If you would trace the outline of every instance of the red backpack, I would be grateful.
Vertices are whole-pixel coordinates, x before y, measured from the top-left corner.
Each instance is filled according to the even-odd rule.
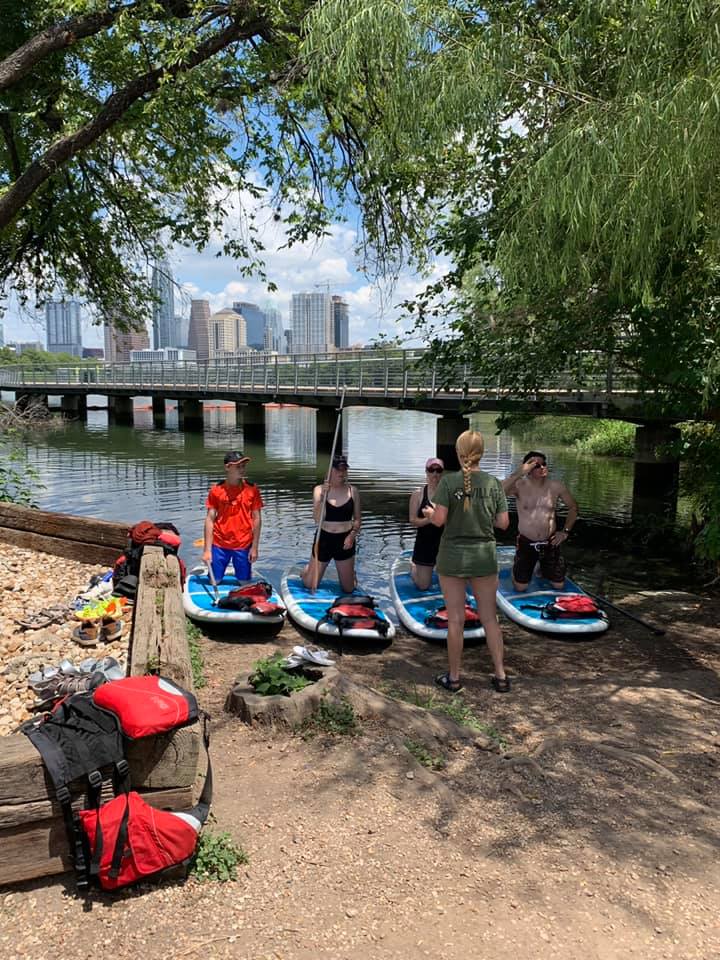
[[[377,631],[381,636],[385,637],[389,629],[389,622],[376,611],[374,597],[357,595],[350,594],[337,597],[318,622],[316,633],[322,622],[328,622],[336,626],[341,637],[345,631],[352,629],[367,629]]]
[[[217,604],[219,608],[250,612],[259,615],[271,615],[285,612],[285,608],[279,604],[269,600],[273,588],[267,581],[259,580],[229,592],[227,596],[220,599]]]
[[[181,544],[179,532],[173,524],[161,522],[154,523],[143,519],[128,530],[128,542],[124,553],[116,560],[113,571],[113,592],[134,599],[137,589],[137,579],[139,575],[141,562],[145,546],[160,546],[166,556],[171,554],[177,556],[180,567],[181,585],[185,583],[186,573],[185,564],[178,555]]]
[[[553,600],[541,606],[523,605],[521,609],[533,609],[540,610],[542,619],[559,620],[586,619],[607,619],[606,613],[600,609],[592,598],[585,594],[575,594],[570,593],[556,596]]]

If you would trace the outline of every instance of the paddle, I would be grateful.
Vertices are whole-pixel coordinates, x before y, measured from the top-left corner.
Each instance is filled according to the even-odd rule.
[[[213,605],[217,605],[219,600],[219,595],[218,586],[213,573],[211,563],[207,564],[207,570],[208,576],[213,587],[214,596],[213,599]],[[199,538],[193,542],[193,545],[197,547],[204,547],[204,538]],[[206,588],[206,592],[210,593]]]
[[[312,567],[309,590],[313,592],[317,589],[319,581],[319,562],[317,558],[321,529],[324,518],[333,460],[334,460],[337,441],[342,420],[342,414],[345,396],[346,388],[347,387],[343,386],[333,440],[328,470],[325,481],[326,487],[323,496],[320,514],[312,549],[311,558],[314,562]]]
[[[616,605],[603,596],[594,594],[586,590],[585,591],[586,594],[597,602],[607,606],[631,620],[637,623],[652,632],[654,635],[661,636],[665,635],[665,630],[647,622],[639,617]]]

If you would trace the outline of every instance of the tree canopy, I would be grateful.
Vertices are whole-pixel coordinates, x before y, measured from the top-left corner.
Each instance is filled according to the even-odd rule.
[[[447,254],[454,263],[444,285],[432,287],[416,306],[427,335],[443,334],[437,348],[451,360],[463,359],[520,391],[533,392],[549,372],[574,364],[578,351],[592,351],[634,373],[652,394],[659,415],[693,415],[716,407],[719,349],[716,298],[720,240],[718,154],[714,144],[720,118],[720,4],[706,0],[609,0],[477,2],[463,0],[327,0],[311,12],[305,50],[314,90],[328,89],[330,71],[339,109],[361,88],[379,121],[363,131],[369,216],[389,202],[402,211],[402,233],[422,259],[421,241],[428,236],[432,252]],[[432,319],[444,313],[435,296],[452,290],[449,327]],[[375,237],[388,236],[381,215]]]
[[[261,245],[252,213],[253,201],[263,198],[269,210],[284,211],[289,242],[323,230],[344,175],[339,137],[307,92],[298,55],[303,21],[314,0],[225,0],[26,0],[0,0],[3,33],[0,42],[0,283],[26,297],[41,299],[59,282],[68,293],[85,296],[103,315],[119,322],[137,317],[149,295],[145,269],[165,245],[184,244],[202,249],[213,237],[221,239],[221,249],[248,272],[262,272]]]

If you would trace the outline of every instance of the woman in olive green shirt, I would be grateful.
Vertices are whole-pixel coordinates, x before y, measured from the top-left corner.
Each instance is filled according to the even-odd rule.
[[[456,450],[462,471],[443,476],[434,497],[435,507],[431,515],[432,524],[445,527],[441,541],[436,565],[448,615],[448,672],[436,678],[436,682],[446,690],[456,692],[461,689],[460,670],[464,636],[466,585],[469,580],[477,604],[478,614],[485,631],[487,646],[494,665],[493,687],[498,692],[508,692],[510,684],[504,670],[502,633],[496,615],[497,562],[494,528],[507,529],[509,518],[506,498],[499,479],[480,470],[479,464],[484,451],[483,434],[466,430],[456,441]]]

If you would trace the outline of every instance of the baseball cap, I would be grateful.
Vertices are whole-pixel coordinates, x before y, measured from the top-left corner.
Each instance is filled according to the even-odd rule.
[[[238,451],[228,451],[224,456],[224,463],[225,465],[242,462],[248,462],[251,458]]]
[[[332,467],[336,469],[344,469],[349,468],[349,464],[346,455],[339,455],[334,457],[332,461]]]
[[[439,467],[444,470],[444,463],[442,459],[436,457],[432,457],[427,460],[425,464],[425,469],[427,470],[434,466]]]

